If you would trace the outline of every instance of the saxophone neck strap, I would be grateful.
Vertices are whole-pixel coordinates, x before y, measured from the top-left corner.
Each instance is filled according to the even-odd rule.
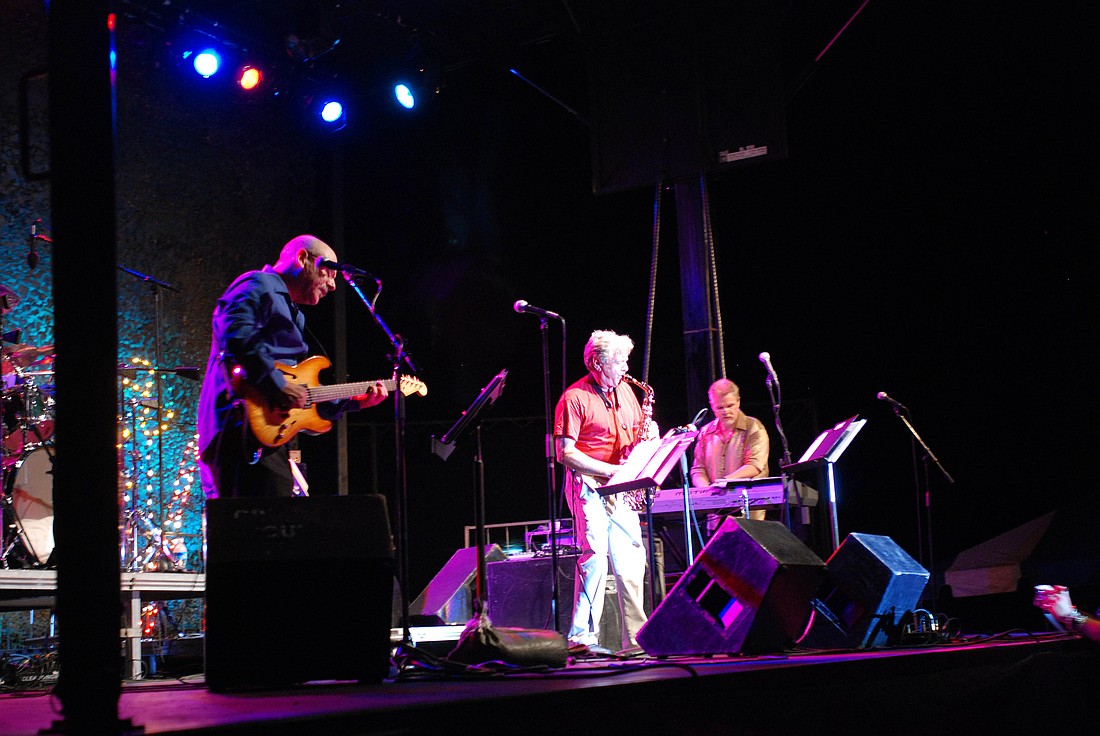
[[[600,397],[604,403],[606,408],[610,409],[618,403],[616,391],[617,387],[607,390],[602,387],[594,377],[590,375],[590,380],[594,390]]]

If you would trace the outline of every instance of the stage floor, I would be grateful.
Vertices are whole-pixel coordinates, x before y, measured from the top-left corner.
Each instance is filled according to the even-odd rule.
[[[656,659],[650,657],[586,659],[544,671],[509,671],[489,667],[457,673],[413,665],[378,684],[319,682],[276,691],[213,693],[206,688],[201,674],[186,677],[124,681],[118,710],[120,718],[144,734],[362,734],[516,733],[558,735],[636,733],[644,734],[869,733],[986,733],[995,728],[1022,729],[1026,720],[1046,715],[1066,724],[1097,711],[1093,686],[1099,651],[1092,644],[1062,634],[1015,632],[966,639],[938,646],[854,651],[792,651],[764,656],[724,655]],[[0,693],[0,735],[33,736],[47,732],[64,733],[59,700],[46,688]],[[339,656],[337,642],[326,656]]]

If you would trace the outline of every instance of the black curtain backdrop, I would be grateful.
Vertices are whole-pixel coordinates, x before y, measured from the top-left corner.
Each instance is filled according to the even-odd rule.
[[[741,385],[745,410],[774,427],[759,352],[770,352],[783,386],[782,421],[796,458],[819,431],[856,413],[869,421],[837,466],[840,530],[889,535],[914,556],[917,552],[917,485],[932,492],[936,561],[1056,507],[1077,508],[1088,484],[1096,405],[1091,327],[1096,308],[1096,271],[1087,253],[1096,237],[1097,155],[1089,81],[1092,44],[1074,10],[1013,3],[992,8],[933,2],[916,7],[871,2],[814,67],[811,63],[857,6],[790,17],[781,32],[786,91],[787,158],[715,173],[709,181],[728,376]],[[575,112],[589,113],[586,36],[525,46],[507,58],[481,58],[455,69],[438,100],[414,121],[375,111],[360,114],[339,137],[321,138],[292,121],[287,107],[217,102],[183,89],[159,61],[156,29],[124,20],[119,31],[119,262],[183,288],[165,298],[166,363],[204,365],[213,301],[238,271],[270,261],[283,241],[303,230],[331,238],[333,160],[342,160],[346,241],[341,257],[378,275],[385,286],[376,307],[419,364],[430,393],[408,398],[411,597],[462,543],[462,526],[474,522],[472,449],[460,449],[445,463],[429,452],[429,436],[446,430],[494,374],[508,367],[508,380],[484,433],[488,523],[545,518],[542,368],[537,318],[511,310],[519,298],[566,317],[568,381],[582,374],[581,347],[593,329],[613,329],[635,337],[632,372],[643,368],[655,187],[594,195],[590,130]],[[674,201],[665,191],[649,376],[662,428],[684,423],[705,405],[705,396],[685,396]],[[15,150],[5,146],[3,190],[3,282],[25,297],[10,319],[48,343],[48,271],[24,269],[25,224],[50,213],[45,187],[22,178]],[[384,406],[353,418],[349,433],[351,490],[393,493],[392,412]],[[4,10],[5,83],[0,99],[5,140],[16,136],[16,79],[35,63],[15,50],[33,48],[42,8],[28,1]],[[349,377],[363,380],[387,374],[389,344],[360,303],[348,294]],[[914,425],[957,482],[914,461],[909,432],[874,394],[884,391],[910,407]],[[123,283],[120,340],[149,346],[147,293]],[[301,438],[315,493],[335,489],[333,435]],[[332,302],[307,311],[319,349],[333,350]],[[552,387],[560,386],[560,331],[550,332]],[[517,68],[543,92],[508,72]]]

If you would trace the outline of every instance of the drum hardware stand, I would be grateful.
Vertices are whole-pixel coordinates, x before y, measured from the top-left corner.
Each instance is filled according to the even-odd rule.
[[[123,568],[130,571],[139,571],[153,562],[153,569],[159,570],[163,568],[176,569],[169,553],[166,558],[163,526],[164,518],[164,451],[163,432],[158,430],[157,439],[157,497],[160,516],[156,530],[156,548],[153,557],[141,562],[138,558],[138,518],[152,531],[153,526],[147,513],[137,507],[137,488],[136,483],[131,493],[131,508],[126,511],[128,528],[132,535],[133,555]],[[181,293],[179,288],[138,271],[116,264],[118,269],[150,285],[154,304],[154,343],[153,370],[156,388],[154,402],[158,427],[160,426],[163,401],[161,378],[164,372],[173,372],[181,375],[190,374],[197,376],[198,368],[183,367],[172,369],[162,369],[160,365],[162,349],[162,316],[161,293],[165,289]],[[135,481],[137,474],[137,458],[132,456],[134,461]],[[139,369],[135,367],[135,371],[147,372],[148,369]],[[120,365],[120,372],[130,367]],[[132,424],[136,429],[136,416]],[[120,388],[120,404],[122,398]]]
[[[5,468],[3,487],[0,491],[0,569],[10,569],[9,556],[14,549],[22,533],[21,523],[14,511],[8,486],[8,477],[14,478],[14,473],[9,476]]]
[[[123,548],[125,552],[122,562],[123,571],[140,572],[145,570],[164,571],[175,570],[177,566],[171,555],[171,551],[167,544],[162,528],[154,524],[149,514],[138,505],[137,480],[139,473],[138,460],[141,454],[134,446],[128,454],[132,464],[132,472],[135,483],[130,492],[130,505],[122,512],[125,519],[124,531],[125,543]],[[151,400],[131,399],[125,402],[129,411],[131,427],[131,441],[135,442],[134,430],[137,422],[136,411],[137,406],[148,406]],[[138,540],[143,536],[149,536],[153,541],[142,549]],[[142,526],[146,530],[146,534],[142,535]]]

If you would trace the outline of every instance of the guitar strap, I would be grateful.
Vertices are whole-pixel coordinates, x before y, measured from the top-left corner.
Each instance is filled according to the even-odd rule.
[[[300,490],[301,493],[295,495],[309,496],[308,490],[309,486],[296,461],[292,458],[288,458],[292,474],[295,482],[296,490]]]

